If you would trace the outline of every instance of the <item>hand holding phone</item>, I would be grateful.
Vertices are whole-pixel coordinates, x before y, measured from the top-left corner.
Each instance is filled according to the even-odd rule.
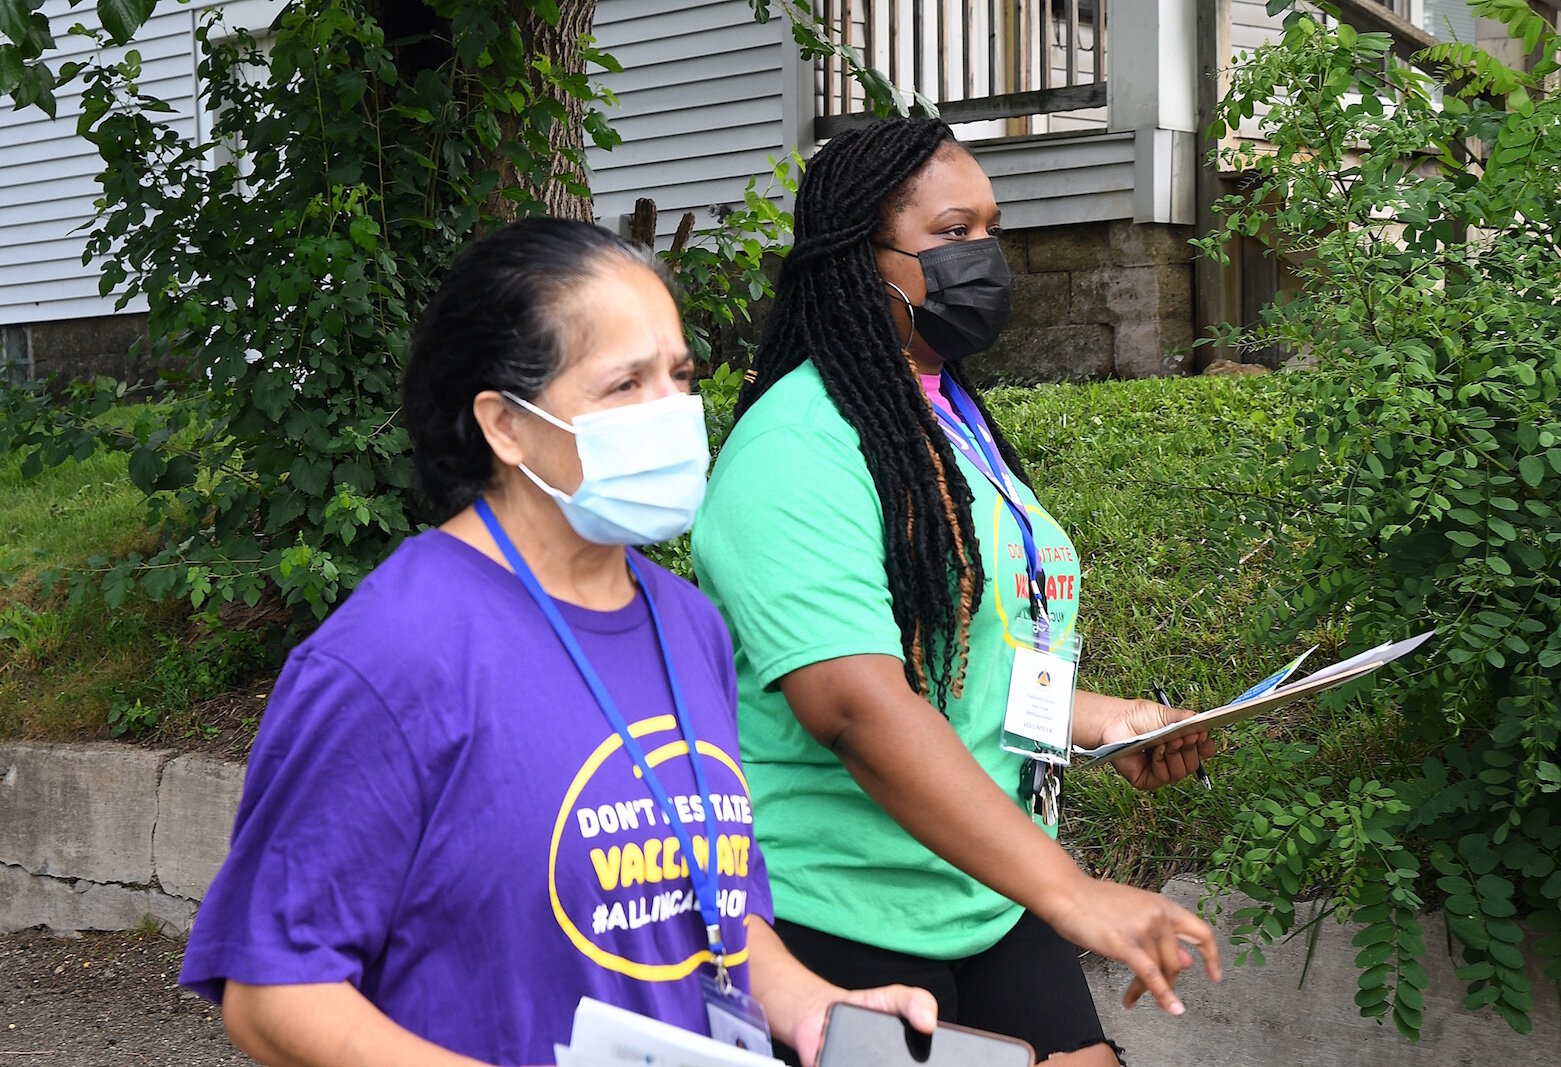
[[[913,1029],[898,1016],[841,1002],[831,1006],[827,1015],[817,1067],[1032,1067],[1035,1059],[1033,1047],[1021,1040],[942,1022],[930,1036]]]

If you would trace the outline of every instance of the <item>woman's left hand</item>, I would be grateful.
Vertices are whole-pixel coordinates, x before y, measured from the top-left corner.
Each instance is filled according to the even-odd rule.
[[[836,990],[809,1006],[800,1017],[794,1036],[794,1047],[802,1064],[811,1065],[816,1063],[828,1010],[833,1003],[844,1003],[897,1014],[922,1033],[931,1033],[937,1025],[937,1001],[928,990],[902,985],[891,985],[861,990]]]
[[[897,1014],[922,1033],[930,1033],[936,1028],[938,1008],[936,999],[928,990],[902,985],[893,985],[849,991],[826,981],[802,965],[784,945],[769,923],[751,914],[745,921],[748,934],[750,992],[765,1008],[775,1038],[790,1045],[797,1052],[801,1063],[810,1067],[816,1063],[829,1007],[841,1002]]]
[[[1193,774],[1201,763],[1215,754],[1215,746],[1205,730],[1168,740],[1153,747],[1113,759],[1112,766],[1137,789],[1155,789]],[[1110,743],[1124,740],[1193,716],[1192,712],[1141,699],[1120,702],[1121,711],[1101,725],[1101,743]]]

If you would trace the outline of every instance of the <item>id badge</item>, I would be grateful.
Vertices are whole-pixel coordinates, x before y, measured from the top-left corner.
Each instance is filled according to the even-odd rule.
[[[1077,668],[1080,641],[1076,633],[1070,633],[1042,648],[1020,648],[1015,651],[1001,741],[1003,749],[1058,765],[1068,765],[1071,751]]]
[[[766,1056],[772,1055],[772,1047],[766,1013],[762,1005],[739,989],[732,987],[723,992],[715,977],[702,971],[699,978],[708,1018],[711,1037],[718,1042],[744,1049]]]

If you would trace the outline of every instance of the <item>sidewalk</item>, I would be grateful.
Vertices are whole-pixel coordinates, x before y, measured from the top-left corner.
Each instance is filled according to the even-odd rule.
[[[216,1009],[177,988],[176,980],[183,950],[183,940],[124,933],[87,935],[75,940],[53,937],[39,930],[0,935],[0,1064],[21,1067],[240,1067],[253,1062],[231,1049]]]
[[[1356,990],[1355,949],[1350,943],[1358,927],[1325,919],[1303,984],[1299,984],[1308,949],[1304,935],[1266,952],[1267,966],[1233,966],[1237,949],[1228,943],[1229,915],[1251,902],[1227,903],[1219,941],[1226,979],[1218,986],[1209,982],[1200,965],[1177,986],[1188,1012],[1180,1018],[1169,1017],[1147,998],[1132,1010],[1123,1009],[1119,1000],[1131,981],[1131,973],[1123,964],[1092,957],[1085,966],[1106,1033],[1124,1047],[1129,1067],[1352,1067],[1367,1063],[1384,1067],[1553,1067],[1561,1063],[1561,1011],[1555,983],[1542,978],[1532,962],[1529,971],[1534,1003],[1532,1034],[1518,1035],[1494,1012],[1467,1013],[1462,1007],[1465,991],[1444,951],[1445,937],[1439,916],[1424,917],[1430,987],[1426,995],[1422,1038],[1417,1045],[1404,1040],[1390,1021],[1382,1023],[1360,1017],[1353,999]],[[1178,876],[1164,891],[1184,906],[1195,908],[1203,885],[1200,879]]]
[[[1426,935],[1434,956],[1426,961],[1431,980],[1423,1038],[1417,1046],[1404,1041],[1391,1025],[1359,1018],[1354,1003],[1353,931],[1328,920],[1324,925],[1303,987],[1296,989],[1307,949],[1303,939],[1275,947],[1265,968],[1230,966],[1235,951],[1225,942],[1220,946],[1227,962],[1225,982],[1215,987],[1197,970],[1178,986],[1189,1012],[1174,1019],[1147,1001],[1128,1011],[1118,1003],[1131,978],[1125,966],[1093,957],[1085,965],[1107,1033],[1125,1047],[1131,1067],[1348,1067],[1367,1063],[1398,1067],[1553,1067],[1561,1062],[1561,1015],[1554,984],[1541,982],[1534,968],[1534,1032],[1521,1037],[1493,1014],[1472,1015],[1461,1010],[1462,992],[1446,959],[1434,955],[1443,942],[1439,926],[1429,921]],[[125,934],[89,935],[77,941],[56,939],[35,930],[0,936],[0,1063],[44,1067],[233,1067],[250,1062],[228,1046],[218,1012],[175,986],[182,941]],[[1195,879],[1175,879],[1165,891],[1181,903],[1194,906],[1202,884]]]

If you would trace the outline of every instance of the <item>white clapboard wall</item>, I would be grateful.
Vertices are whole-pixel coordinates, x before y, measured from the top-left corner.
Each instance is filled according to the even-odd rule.
[[[115,298],[99,296],[97,263],[82,264],[87,229],[94,219],[102,165],[92,145],[75,134],[81,108],[81,85],[79,80],[57,92],[57,117],[51,120],[39,109],[0,109],[0,325],[56,321],[112,314]],[[195,27],[217,0],[196,0],[190,3],[162,0],[130,46],[104,50],[103,58],[115,61],[132,49],[141,55],[141,89],[170,103],[175,113],[161,117],[189,138],[203,134],[205,117],[197,106]],[[47,57],[55,65],[88,57],[97,46],[90,37],[70,34],[72,25],[96,28],[95,4],[84,3],[72,10],[67,0],[45,0],[42,11],[49,17],[58,48]],[[280,0],[243,0],[223,5],[228,22],[263,28],[280,8]],[[126,310],[142,310],[138,301]]]
[[[1413,24],[1444,41],[1475,42],[1475,18],[1466,0],[1412,0],[1406,5],[1400,3],[1394,10]],[[1279,38],[1282,34],[1284,15],[1267,15],[1265,0],[1232,0],[1232,53],[1250,52],[1262,44]]]
[[[623,73],[599,75],[618,96],[618,105],[606,112],[624,142],[612,151],[589,150],[596,220],[612,229],[621,227],[638,197],[651,197],[659,209],[658,231],[665,240],[686,211],[694,211],[699,229],[714,224],[713,206],[740,202],[748,180],[757,174],[763,191],[772,160],[797,147],[806,158],[817,147],[811,135],[815,104],[813,70],[803,67],[780,9],[768,25],[755,24],[748,0],[600,0],[594,25],[598,44],[623,64]],[[1007,226],[1043,226],[1133,217],[1134,146],[1132,133],[1101,133],[1007,141],[977,141],[972,145],[993,180]]]
[[[654,199],[660,212],[659,228],[664,236],[673,233],[684,211],[693,211],[700,230],[715,224],[712,206],[741,203],[749,179],[760,175],[759,191],[767,189],[772,159],[784,156],[801,139],[800,65],[785,16],[779,11],[767,25],[756,23],[748,0],[599,0],[595,18],[596,43],[623,65],[622,73],[597,73],[619,101],[606,115],[624,141],[610,151],[588,150],[595,215],[600,223],[616,230],[642,195]]]
[[[662,235],[669,236],[684,211],[694,211],[700,228],[714,224],[713,208],[739,202],[750,178],[758,175],[763,190],[773,160],[798,147],[806,157],[813,151],[814,75],[798,57],[783,13],[764,26],[754,21],[748,0],[600,0],[595,18],[597,42],[624,66],[622,73],[599,75],[619,99],[608,115],[624,141],[612,151],[589,150],[597,220],[616,229],[641,195],[653,198],[660,209]],[[38,111],[0,110],[0,325],[77,318],[111,313],[113,300],[98,296],[97,265],[81,263],[86,227],[93,217],[100,163],[88,144],[74,135],[80,88],[68,87],[59,94],[59,117],[52,121]],[[972,145],[991,175],[1009,227],[1057,225],[1133,217],[1134,134],[1080,132]],[[134,44],[144,60],[143,86],[172,103],[177,127],[188,136],[198,136],[206,119],[197,105],[193,33],[198,19],[220,0],[162,1]],[[1275,36],[1280,21],[1265,14],[1263,0],[1232,0],[1232,45],[1237,54]],[[61,48],[52,58],[60,62],[92,48],[90,41],[67,34],[72,24],[93,19],[91,3],[72,11],[67,0],[45,0]],[[1415,0],[1414,20],[1446,35],[1464,10],[1460,0]],[[258,29],[269,23],[281,0],[230,0],[222,5],[230,23]]]

